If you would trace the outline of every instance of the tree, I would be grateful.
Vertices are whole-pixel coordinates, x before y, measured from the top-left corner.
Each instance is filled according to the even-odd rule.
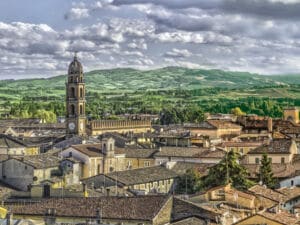
[[[233,187],[237,188],[238,189],[247,189],[253,185],[255,184],[247,178],[249,174],[245,167],[239,164],[238,160],[239,154],[233,151],[231,151],[225,154],[227,155],[217,164],[211,168],[210,167],[208,175],[205,178],[203,184],[203,188],[208,188],[226,184],[231,183]]]
[[[56,117],[55,113],[54,113],[50,111],[42,110],[38,110],[36,114],[34,116],[37,118],[41,119],[47,123],[55,123],[56,121]]]
[[[201,186],[201,175],[199,171],[195,169],[188,169],[185,174],[179,177],[177,183],[176,188],[176,192],[181,194],[185,193],[188,194],[192,194],[200,190]]]
[[[267,154],[265,152],[262,156],[260,168],[258,176],[259,181],[260,181],[268,187],[270,188],[274,188],[276,183],[274,178],[273,175],[271,164],[271,159],[269,159]]]
[[[237,116],[241,116],[246,114],[238,107],[236,107],[232,109],[231,112],[233,114]]]

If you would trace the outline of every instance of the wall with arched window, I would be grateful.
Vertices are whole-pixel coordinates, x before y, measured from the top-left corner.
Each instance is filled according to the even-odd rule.
[[[83,98],[83,88],[80,88],[80,98]]]
[[[70,113],[71,115],[75,115],[75,107],[72,103],[70,106]]]
[[[83,105],[80,105],[80,115],[83,115]]]
[[[71,98],[75,98],[75,88],[73,87],[71,87],[70,92],[70,96]]]

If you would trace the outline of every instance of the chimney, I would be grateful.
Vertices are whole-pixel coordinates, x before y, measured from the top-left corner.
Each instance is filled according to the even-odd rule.
[[[48,208],[46,211],[44,219],[45,225],[55,225],[56,223],[56,209],[54,208]]]
[[[7,224],[8,225],[13,225],[14,223],[13,224],[12,213],[9,211],[8,211],[6,216]]]
[[[271,117],[269,117],[268,120],[268,132],[271,132],[269,133],[273,132],[273,122]]]

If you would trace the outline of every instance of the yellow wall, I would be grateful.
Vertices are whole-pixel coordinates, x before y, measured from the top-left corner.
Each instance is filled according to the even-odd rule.
[[[37,147],[28,147],[26,148],[25,149],[25,155],[38,155],[39,153],[39,148]]]
[[[288,120],[288,119],[292,118],[292,120],[296,123],[300,122],[299,121],[299,110],[297,109],[285,109],[284,112],[284,120]]]

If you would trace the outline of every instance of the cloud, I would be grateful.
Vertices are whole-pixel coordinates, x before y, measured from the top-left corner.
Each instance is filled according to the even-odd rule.
[[[65,14],[65,19],[75,20],[77,19],[81,19],[89,17],[89,9],[85,8],[71,8],[69,12]]]
[[[170,58],[185,58],[189,57],[193,55],[189,50],[185,49],[181,49],[173,48],[172,50],[165,53],[164,56]]]

